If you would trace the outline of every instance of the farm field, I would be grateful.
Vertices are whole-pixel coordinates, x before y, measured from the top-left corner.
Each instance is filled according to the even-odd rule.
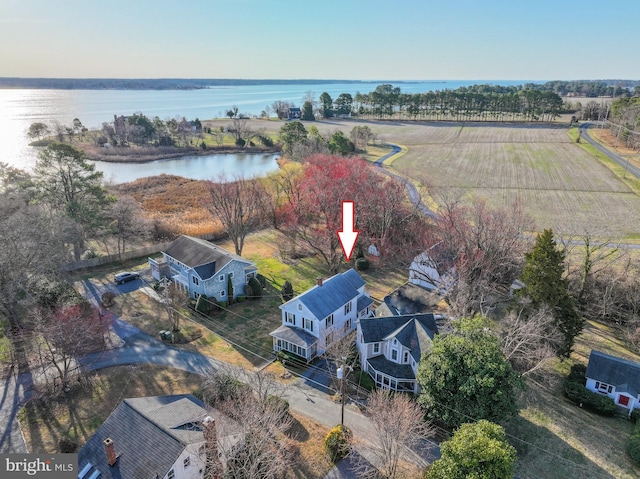
[[[640,229],[635,218],[640,218],[640,199],[625,182],[591,154],[570,138],[567,127],[559,124],[522,125],[518,124],[478,123],[465,124],[445,123],[375,122],[334,121],[317,123],[319,130],[325,133],[341,129],[347,133],[356,125],[368,125],[380,141],[403,144],[409,151],[393,163],[394,169],[426,186],[433,198],[469,196],[483,197],[492,205],[505,205],[519,200],[535,221],[537,230],[552,228],[558,235],[569,235],[587,232],[601,238],[628,241],[638,236]]]

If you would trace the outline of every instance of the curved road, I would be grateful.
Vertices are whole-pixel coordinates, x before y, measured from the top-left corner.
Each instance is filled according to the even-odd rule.
[[[591,126],[595,126],[591,123],[588,122],[581,125],[579,128],[581,135],[588,143],[596,148],[600,152],[604,154],[621,166],[627,171],[635,176],[635,177],[640,178],[640,168],[635,166],[618,154],[608,149],[595,140],[589,135],[588,130]]]

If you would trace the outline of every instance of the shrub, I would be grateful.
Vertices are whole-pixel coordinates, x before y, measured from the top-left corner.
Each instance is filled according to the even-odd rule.
[[[352,433],[350,429],[343,425],[337,425],[326,435],[324,442],[324,448],[330,459],[334,463],[345,457],[350,451],[351,447]]]
[[[369,391],[374,390],[375,384],[371,376],[367,372],[360,370],[355,373],[355,378],[358,385],[363,388]]]
[[[565,385],[565,394],[571,401],[596,413],[607,416],[612,416],[616,414],[617,409],[613,400],[607,396],[596,393],[589,390],[582,383],[575,380],[568,380]]]
[[[364,271],[369,269],[370,263],[368,259],[364,257],[360,257],[362,258],[357,258],[355,263],[356,267],[356,269],[360,271]]]
[[[196,302],[196,311],[201,313],[207,315],[211,312],[212,308],[212,303],[215,302],[215,299],[209,299],[206,294],[201,294]]]
[[[287,280],[283,285],[281,291],[281,296],[283,301],[285,302],[291,300],[294,296],[294,291],[291,283]]]
[[[244,295],[240,295],[236,297],[236,301],[239,303],[243,302],[245,300],[245,296]]]
[[[637,427],[630,437],[627,446],[627,451],[629,455],[636,463],[640,464],[640,429]]]
[[[74,453],[77,451],[78,443],[74,440],[65,436],[64,436],[59,439],[58,444],[60,453]]]
[[[265,276],[259,273],[256,276],[257,279],[259,283],[263,289],[266,288],[267,281]]]
[[[237,138],[235,142],[236,146],[243,148],[245,146],[246,142],[244,139],[240,138]]]
[[[113,305],[114,304],[116,295],[112,292],[110,291],[106,291],[108,292],[103,293],[101,297],[101,300],[104,306],[109,307]]]
[[[271,395],[267,397],[267,403],[269,407],[278,412],[284,414],[289,412],[289,402],[285,399],[275,395]]]
[[[640,409],[636,408],[631,412],[630,418],[636,425],[639,423],[640,419]],[[640,429],[638,429],[639,434],[640,433]]]
[[[579,363],[571,366],[570,372],[568,378],[569,381],[575,381],[584,382],[586,379],[586,365]]]
[[[247,298],[251,298],[253,295],[253,291],[252,287],[248,284],[247,284],[243,286],[243,288],[244,296]]]
[[[250,297],[253,299],[257,299],[261,298],[262,294],[262,287],[259,282],[256,278],[252,277],[249,281],[248,285],[249,285],[251,289],[251,293]]]
[[[274,144],[273,140],[269,137],[265,136],[259,136],[259,140],[263,146],[268,147],[272,147]]]

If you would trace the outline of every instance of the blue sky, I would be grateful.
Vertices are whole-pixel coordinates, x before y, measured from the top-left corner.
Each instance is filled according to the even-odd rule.
[[[538,0],[527,2],[520,0],[320,0],[104,0],[0,0],[0,76],[49,77],[170,78],[277,78],[422,80],[439,79],[569,80],[574,79],[640,79],[640,63],[636,49],[639,37],[640,0],[620,0],[611,5],[601,1]]]

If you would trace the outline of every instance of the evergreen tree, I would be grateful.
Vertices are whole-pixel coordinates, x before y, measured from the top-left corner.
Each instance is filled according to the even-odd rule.
[[[229,274],[228,277],[227,291],[228,303],[230,306],[234,301],[234,290],[233,285],[232,278]]]
[[[552,308],[555,319],[555,326],[564,335],[564,342],[554,349],[558,357],[569,357],[573,346],[575,338],[582,330],[585,321],[578,314],[568,288],[568,281],[563,277],[565,256],[564,250],[556,244],[551,229],[547,229],[537,236],[534,246],[530,253],[525,253],[525,265],[521,277],[525,286],[520,292],[532,300],[532,307],[537,308],[545,304]]]
[[[315,120],[315,116],[313,112],[313,106],[311,102],[309,101],[305,101],[302,108],[301,115],[301,119],[307,121],[313,121]]]
[[[291,300],[294,296],[294,291],[291,283],[287,280],[283,285],[281,291],[281,296],[284,302]]]

